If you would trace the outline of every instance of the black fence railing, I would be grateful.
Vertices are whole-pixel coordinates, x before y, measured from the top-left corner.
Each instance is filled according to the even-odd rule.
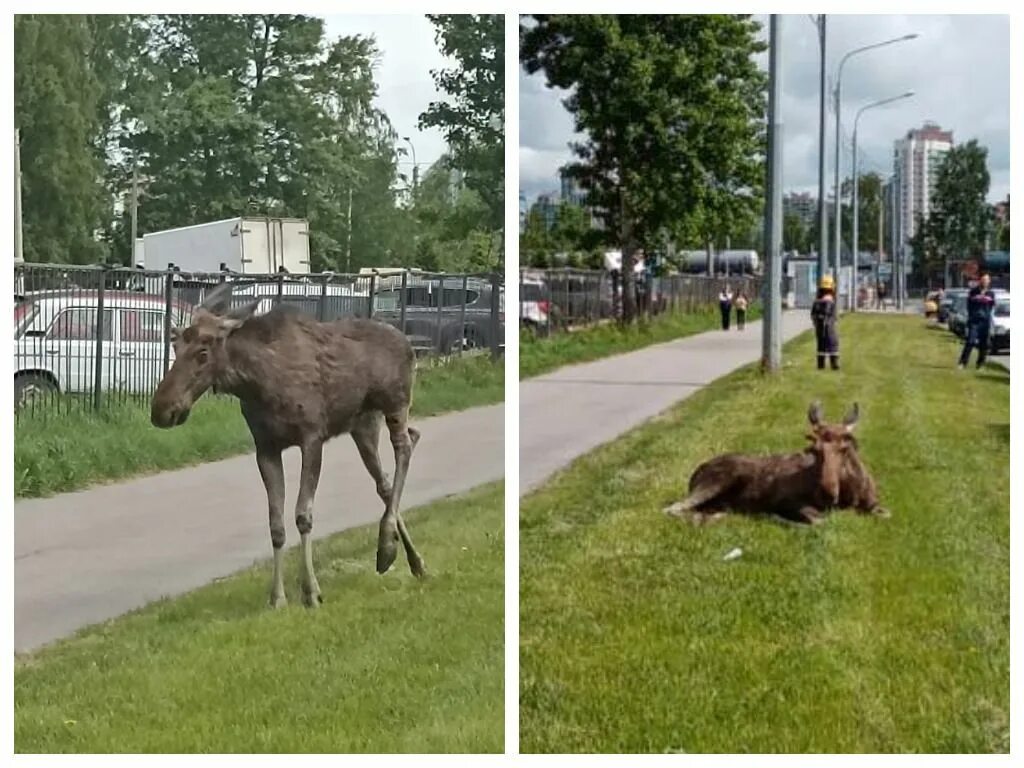
[[[593,324],[621,316],[622,285],[616,272],[570,269],[523,269],[519,274],[519,321],[521,326],[542,335]],[[639,275],[634,283],[635,301],[638,313],[652,315],[668,312],[698,312],[717,306],[719,293],[727,286],[733,294],[743,292],[752,305],[761,299],[762,278],[754,276],[711,277],[702,275],[671,274],[659,277]]]
[[[209,290],[227,280],[233,283],[232,303],[239,306],[258,300],[258,314],[287,304],[325,322],[347,317],[373,318],[404,330],[419,357],[436,357],[486,352],[497,358],[504,349],[504,287],[500,274],[431,274],[414,271],[343,275],[329,273],[308,275],[240,275],[232,273],[187,273],[177,270],[155,271],[121,268],[26,264],[15,266],[14,342],[15,409],[18,414],[40,410],[59,413],[66,409],[98,409],[109,400],[148,399],[172,363],[171,327],[189,325],[191,315]]]

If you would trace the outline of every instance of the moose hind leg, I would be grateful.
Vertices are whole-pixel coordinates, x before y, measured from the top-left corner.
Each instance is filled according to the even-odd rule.
[[[703,514],[698,512],[698,508],[712,500],[725,489],[720,484],[711,483],[694,488],[689,495],[681,501],[670,505],[663,509],[664,513],[677,518],[693,518],[694,522],[700,522],[695,516]]]
[[[321,442],[314,442],[302,446],[302,454],[300,486],[296,508],[296,525],[300,534],[302,554],[302,582],[303,602],[308,607],[318,607],[322,600],[320,588],[314,572],[312,553],[312,545],[313,505],[321,470],[322,454],[323,447]]]
[[[286,534],[283,516],[285,497],[285,482],[281,451],[257,449],[256,457],[258,468],[265,486],[268,498],[270,532],[274,556],[274,567],[272,584],[270,594],[270,605],[275,608],[283,607],[287,603],[283,579],[283,556]]]
[[[391,567],[397,554],[397,544],[400,534],[399,518],[398,511],[414,443],[413,437],[408,426],[408,408],[406,407],[385,417],[395,455],[395,474],[391,493],[387,503],[385,512],[380,522],[376,566],[378,573],[384,573]],[[418,438],[419,433],[413,432]]]
[[[352,436],[364,465],[376,484],[377,492],[386,507],[390,502],[392,488],[382,467],[378,450],[379,420],[375,419],[353,429]],[[413,544],[400,512],[396,508],[396,519],[398,532],[405,550],[410,569],[415,576],[422,577],[426,573],[423,561]],[[413,449],[419,439],[419,432],[410,427],[408,431]]]

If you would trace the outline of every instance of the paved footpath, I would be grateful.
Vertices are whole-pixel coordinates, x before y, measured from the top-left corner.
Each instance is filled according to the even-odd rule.
[[[533,490],[578,457],[624,433],[694,393],[699,387],[761,358],[761,322],[749,323],[744,332],[717,330],[644,348],[638,351],[560,369],[520,383],[520,495]],[[788,340],[811,327],[808,311],[798,310],[782,314],[783,341]]]
[[[141,606],[160,597],[181,594],[271,556],[266,496],[252,454],[46,499],[18,501],[15,505],[15,651],[27,651],[81,628]],[[504,403],[412,422],[423,434],[412,461],[403,496],[404,510],[504,477]],[[314,535],[318,537],[378,520],[384,509],[349,437],[341,437],[327,444],[314,514]],[[289,547],[299,540],[292,521],[300,458],[296,448],[284,453],[288,490],[286,512]],[[381,453],[386,472],[393,469],[393,452],[383,430]],[[409,521],[414,541],[416,528],[414,514]],[[400,558],[394,567],[405,567]],[[429,552],[423,553],[430,568]]]

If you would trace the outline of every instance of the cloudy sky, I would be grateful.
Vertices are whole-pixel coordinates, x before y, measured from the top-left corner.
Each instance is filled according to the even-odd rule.
[[[422,175],[428,165],[437,160],[446,148],[443,136],[438,129],[418,130],[417,124],[420,113],[433,101],[442,99],[434,84],[429,70],[453,66],[454,62],[441,54],[434,40],[434,26],[422,15],[326,15],[326,34],[331,38],[356,34],[374,37],[381,55],[375,73],[378,89],[377,106],[387,113],[399,136],[411,138]],[[411,154],[400,162],[400,171],[411,179],[412,159]],[[407,150],[409,145],[400,142]]]
[[[862,171],[891,172],[893,141],[928,119],[953,132],[956,143],[975,138],[989,149],[990,200],[1004,199],[1009,189],[1009,21],[1005,16],[843,16],[828,17],[828,71],[831,77],[842,55],[855,48],[914,32],[920,38],[860,54],[848,60],[843,73],[843,120],[847,143],[843,165],[845,176],[850,172],[849,142],[855,110],[868,103],[913,90],[915,97],[864,113],[859,125],[858,148]],[[783,44],[784,188],[817,193],[819,51],[815,26],[807,15],[789,15],[784,18]],[[539,193],[558,190],[557,168],[571,158],[566,145],[573,135],[572,119],[561,105],[559,92],[546,88],[542,72],[530,77],[520,70],[520,188],[531,200]],[[828,179],[833,172],[835,122],[828,116]],[[767,52],[760,58],[767,69]]]

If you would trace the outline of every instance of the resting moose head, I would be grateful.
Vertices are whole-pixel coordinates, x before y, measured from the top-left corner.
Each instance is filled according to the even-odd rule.
[[[259,299],[241,307],[229,310],[232,288],[231,283],[224,283],[211,291],[193,313],[189,327],[172,329],[172,341],[175,353],[175,361],[159,385],[153,398],[151,409],[151,420],[155,427],[169,428],[183,424],[188,418],[191,408],[199,397],[223,378],[228,366],[226,343],[229,336],[254,314],[259,304]]]
[[[807,413],[812,428],[806,437],[812,442],[808,450],[815,455],[820,469],[820,489],[834,506],[839,502],[843,468],[849,452],[856,450],[856,442],[853,432],[859,419],[859,406],[855,403],[840,425],[822,423],[821,403],[813,402]]]

